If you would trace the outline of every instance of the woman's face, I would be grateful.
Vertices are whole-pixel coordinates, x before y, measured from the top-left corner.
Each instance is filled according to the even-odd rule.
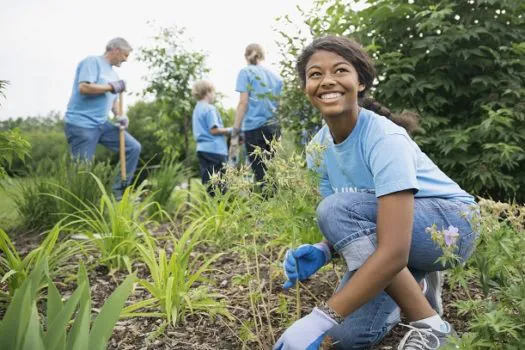
[[[326,117],[339,116],[357,109],[358,97],[358,92],[363,91],[365,86],[359,83],[358,75],[353,65],[340,55],[329,51],[319,50],[312,55],[307,63],[305,72],[306,80],[305,91],[313,106],[319,110]]]

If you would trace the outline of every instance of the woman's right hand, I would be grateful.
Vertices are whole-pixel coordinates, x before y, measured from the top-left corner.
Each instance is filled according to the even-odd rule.
[[[287,279],[282,288],[287,289],[295,285],[297,280],[302,281],[308,278],[331,260],[331,256],[330,249],[326,243],[322,242],[313,245],[309,244],[302,245],[295,249],[289,249],[286,253],[283,263],[284,271]]]

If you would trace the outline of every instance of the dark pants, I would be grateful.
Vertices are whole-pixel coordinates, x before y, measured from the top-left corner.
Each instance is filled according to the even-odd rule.
[[[197,156],[199,161],[201,178],[203,185],[209,184],[212,173],[218,173],[223,174],[225,169],[224,166],[226,164],[228,156],[219,154],[198,151]],[[212,196],[216,195],[212,186],[210,184],[207,188],[207,192]],[[223,190],[221,187],[221,191]]]
[[[244,131],[245,142],[249,160],[251,164],[251,167],[255,175],[255,178],[258,183],[263,183],[264,178],[266,171],[266,166],[261,157],[254,154],[255,149],[258,147],[265,151],[270,152],[269,159],[274,155],[269,144],[274,140],[280,137],[280,129],[278,124],[272,124],[270,125],[266,125],[253,130]]]

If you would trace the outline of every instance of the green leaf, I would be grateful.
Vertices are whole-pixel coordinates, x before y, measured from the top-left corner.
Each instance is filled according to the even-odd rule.
[[[89,350],[101,350],[105,349],[108,340],[112,333],[113,328],[118,319],[123,306],[132,290],[135,278],[135,275],[129,275],[115,291],[111,295],[106,301],[99,314],[96,318],[89,337],[90,341],[89,346]]]

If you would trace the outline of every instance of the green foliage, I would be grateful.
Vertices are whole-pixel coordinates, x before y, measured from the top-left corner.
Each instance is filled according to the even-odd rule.
[[[7,174],[4,168],[3,164],[7,164],[8,168],[12,165],[14,157],[18,157],[22,162],[29,154],[30,145],[28,141],[21,135],[19,129],[14,129],[12,130],[4,131],[0,131],[0,179],[4,178]]]
[[[187,50],[183,47],[184,39],[184,30],[176,28],[161,28],[158,35],[154,37],[154,46],[147,48],[141,48],[138,55],[138,60],[146,64],[150,72],[147,78],[147,86],[144,92],[145,95],[152,95],[159,106],[159,111],[157,115],[157,127],[155,131],[159,145],[164,148],[164,152],[176,159],[184,159],[188,157],[187,151],[195,148],[191,136],[191,116],[195,102],[191,95],[191,84],[202,77],[203,73],[207,72],[205,65],[205,57],[204,53]]]
[[[394,110],[412,109],[420,113],[425,134],[415,138],[419,145],[441,168],[467,190],[480,195],[501,199],[525,201],[525,192],[520,190],[525,184],[522,174],[525,170],[525,151],[523,147],[525,139],[525,62],[522,58],[525,46],[525,18],[521,15],[525,9],[525,2],[517,0],[492,1],[480,0],[459,2],[451,0],[437,2],[428,0],[420,1],[392,0],[366,1],[367,7],[362,10],[351,10],[356,1],[330,0],[319,0],[311,12],[302,14],[313,36],[332,33],[354,37],[363,44],[377,63],[379,82],[372,92],[376,99]],[[284,100],[291,99],[289,113],[285,113],[285,119],[298,120],[295,111],[302,111],[300,117],[316,125],[318,117],[299,108],[306,100],[298,94],[299,89],[294,80],[290,80],[292,88]],[[282,52],[286,55],[284,61],[295,55],[304,44],[304,35],[295,36],[283,32]],[[292,76],[292,67],[285,65],[283,77]]]
[[[67,142],[64,132],[64,126],[63,117],[57,112],[52,111],[45,116],[19,118],[0,121],[0,130],[9,132],[13,130],[19,130],[21,137],[32,142],[28,150],[28,156],[25,160],[18,158],[13,159],[12,164],[8,167],[7,171],[10,176],[15,176],[24,177],[33,175],[35,171],[45,171],[49,167],[59,163],[69,154]],[[116,165],[117,157],[103,147],[99,145],[96,152],[95,159],[100,162],[111,162]]]
[[[161,214],[160,209],[156,211],[151,209],[158,204],[144,199],[141,203],[141,198],[144,197],[144,183],[135,190],[129,187],[125,190],[119,202],[112,195],[108,193],[102,181],[91,173],[101,194],[99,202],[85,202],[76,197],[76,205],[65,202],[76,211],[67,217],[71,220],[67,226],[68,230],[76,232],[79,227],[101,254],[100,262],[112,269],[126,268],[131,273],[132,263],[137,251],[137,244],[143,236],[149,235],[147,225],[155,223],[154,216]],[[60,200],[59,196],[55,198]]]
[[[189,200],[186,204],[188,208],[183,218],[184,224],[197,224],[201,225],[203,233],[205,239],[214,241],[221,246],[230,246],[241,239],[239,234],[243,231],[243,223],[251,215],[250,210],[254,202],[259,202],[260,200],[256,194],[253,194],[251,203],[247,200],[246,196],[241,195],[233,188],[223,194],[218,190],[216,190],[216,196],[212,197],[206,192],[206,188],[198,184],[198,191],[194,191],[189,194]]]
[[[483,200],[480,203],[482,211],[481,221],[475,223],[480,229],[480,235],[476,250],[465,269],[460,267],[453,270],[448,279],[451,284],[461,286],[470,298],[456,303],[460,314],[467,315],[470,320],[468,326],[469,332],[463,335],[459,343],[461,349],[520,349],[525,341],[525,259],[523,255],[523,248],[525,244],[525,207]],[[477,289],[483,293],[483,298],[473,298],[472,291]]]
[[[181,163],[179,163],[174,160],[169,160],[169,158],[165,157],[158,168],[153,173],[150,179],[152,191],[153,192],[151,200],[157,203],[165,210],[169,213],[172,209],[173,202],[171,200],[173,192],[176,186],[181,184],[181,183],[189,178],[191,172]]]
[[[86,270],[81,262],[78,274],[78,287],[70,297],[64,303],[57,288],[53,283],[47,272],[47,261],[44,259],[38,263],[15,294],[0,325],[0,342],[5,349],[20,350],[24,349],[39,350],[69,350],[73,349],[94,350],[106,349],[108,341],[121,310],[133,287],[134,276],[130,275],[124,281],[111,295],[106,301],[93,323],[91,321],[91,304],[89,283]],[[41,286],[41,280],[48,286],[47,307],[47,314],[43,317],[39,315],[37,306],[38,292]],[[43,324],[47,325],[44,329]]]
[[[90,174],[92,172],[104,184],[104,188],[108,189],[113,177],[113,169],[108,163],[90,162],[72,162],[66,154],[64,157],[56,162],[49,160],[43,163],[31,176],[23,181],[15,181],[9,188],[9,194],[15,203],[23,228],[27,230],[45,229],[51,227],[58,221],[75,212],[81,203],[98,203],[102,194],[98,187],[96,182]]]
[[[244,165],[237,168],[227,167],[225,175],[220,179],[216,176],[212,176],[212,183],[218,186],[219,182],[228,189],[225,194],[217,193],[216,197],[210,197],[203,191],[193,194],[188,204],[189,208],[184,218],[191,223],[200,223],[205,226],[206,238],[214,241],[222,247],[230,247],[241,242],[245,236],[256,237],[267,243],[292,245],[317,242],[321,237],[315,218],[315,209],[320,199],[317,183],[317,175],[306,168],[304,153],[295,151],[292,139],[287,143],[273,142],[273,158],[269,159],[269,154],[258,150],[267,165],[266,186],[262,193],[258,185],[254,185],[248,168]]]
[[[71,241],[57,242],[62,229],[58,223],[53,229],[46,233],[46,237],[40,245],[22,257],[13,244],[7,233],[0,229],[0,256],[0,270],[1,282],[7,284],[9,295],[3,295],[0,291],[0,299],[4,299],[9,300],[27,279],[31,271],[45,260],[48,264],[48,274],[53,278],[58,275],[63,276],[69,272],[69,268],[66,264],[72,257],[83,252],[83,248],[81,244]]]
[[[127,114],[130,120],[128,132],[141,143],[142,147],[141,156],[140,154],[141,159],[149,165],[157,165],[163,160],[163,147],[158,141],[156,134],[156,131],[161,128],[160,121],[162,110],[162,104],[157,101],[149,102],[139,101],[131,106],[129,106]]]
[[[152,280],[142,279],[138,281],[153,297],[126,307],[123,312],[123,317],[142,316],[164,317],[174,327],[180,323],[184,322],[185,316],[201,312],[205,312],[213,317],[218,314],[231,317],[223,302],[215,300],[222,295],[210,292],[205,284],[198,285],[203,282],[211,282],[202,275],[210,270],[210,266],[220,255],[207,257],[194,251],[195,247],[200,243],[203,228],[197,224],[188,227],[180,239],[173,239],[173,251],[170,258],[165,249],[157,246],[156,242],[153,238],[147,237],[144,244],[137,244],[142,260],[146,265]],[[159,309],[160,312],[151,311],[141,312],[135,312],[142,309]]]

